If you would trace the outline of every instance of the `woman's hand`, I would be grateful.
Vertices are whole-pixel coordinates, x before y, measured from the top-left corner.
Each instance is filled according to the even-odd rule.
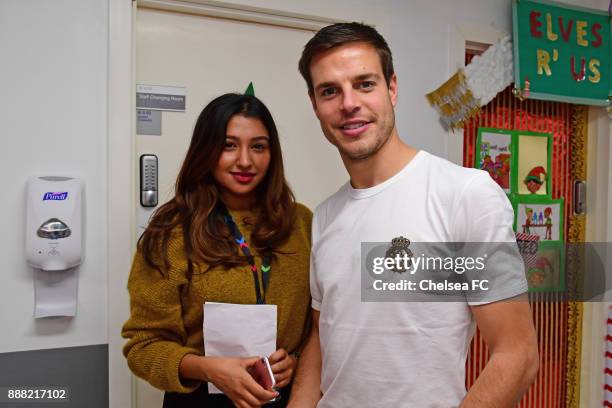
[[[276,382],[276,387],[281,388],[287,386],[291,382],[297,363],[295,358],[287,353],[283,348],[279,349],[269,356],[269,360]]]
[[[204,357],[207,361],[204,363],[207,380],[211,382],[218,388],[239,408],[250,408],[259,407],[275,397],[278,393],[262,388],[246,370],[258,361],[259,357],[242,358]]]

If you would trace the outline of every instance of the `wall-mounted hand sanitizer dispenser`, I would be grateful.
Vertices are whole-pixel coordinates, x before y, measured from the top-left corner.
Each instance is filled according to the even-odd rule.
[[[26,256],[28,264],[35,268],[50,271],[65,270],[79,265],[83,258],[83,183],[78,179],[66,177],[33,177],[28,180],[27,189],[26,242]]]

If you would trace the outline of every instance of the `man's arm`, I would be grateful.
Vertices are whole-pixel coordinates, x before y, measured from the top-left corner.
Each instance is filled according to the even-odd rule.
[[[313,309],[312,314],[313,322],[311,332],[307,340],[300,356],[289,403],[288,408],[311,408],[316,406],[321,397],[320,385],[321,375],[321,353],[319,335],[319,318],[320,312]]]
[[[525,294],[509,300],[471,307],[474,317],[482,335],[490,351],[490,358],[481,374],[466,396],[460,407],[464,408],[483,407],[515,407],[535,378],[539,367],[538,345],[527,295]]]

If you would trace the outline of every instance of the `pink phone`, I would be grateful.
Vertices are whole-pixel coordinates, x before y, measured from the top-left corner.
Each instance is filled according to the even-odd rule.
[[[270,364],[267,357],[262,357],[253,365],[248,369],[249,372],[256,382],[260,384],[264,389],[269,390],[273,388],[276,383],[274,377]]]

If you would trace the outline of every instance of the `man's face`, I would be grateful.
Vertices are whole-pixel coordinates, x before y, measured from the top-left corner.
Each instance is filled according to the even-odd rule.
[[[373,156],[391,136],[395,127],[394,107],[397,100],[397,84],[395,74],[390,80],[389,86],[385,81],[378,53],[370,44],[359,42],[355,42],[331,49],[316,56],[311,62],[310,71],[314,90],[311,99],[315,113],[319,120],[324,134],[328,140],[338,148],[342,156],[351,160],[361,160]]]

